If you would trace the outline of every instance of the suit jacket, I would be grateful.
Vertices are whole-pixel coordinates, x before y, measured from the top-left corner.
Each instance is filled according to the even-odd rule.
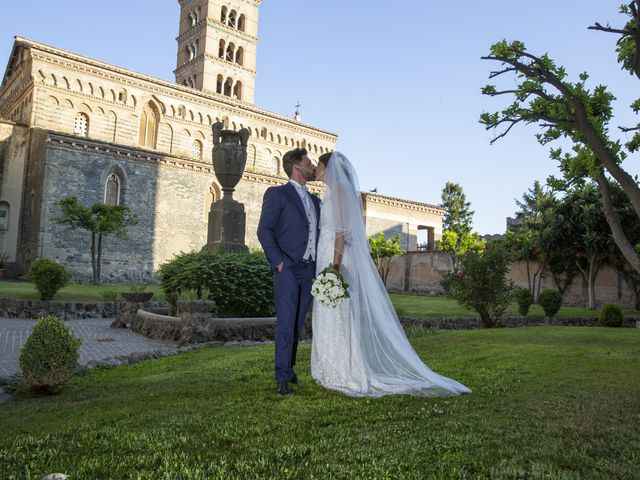
[[[288,181],[285,185],[268,188],[264,195],[257,235],[272,269],[276,268],[282,261],[285,266],[290,266],[301,261],[306,250],[309,236],[309,223],[304,206],[295,187]],[[320,212],[320,199],[311,194],[312,201],[316,211],[317,224],[316,245],[319,234]]]

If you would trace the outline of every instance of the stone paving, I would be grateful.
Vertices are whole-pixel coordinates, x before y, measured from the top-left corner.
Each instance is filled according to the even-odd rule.
[[[84,367],[90,367],[102,364],[114,364],[121,363],[116,359],[138,355],[141,357],[174,353],[179,350],[175,343],[159,340],[150,339],[126,329],[112,329],[108,327],[114,319],[83,319],[81,320],[70,320],[66,322],[74,334],[82,339],[79,364]],[[11,376],[19,373],[19,353],[20,349],[27,339],[32,328],[35,324],[35,320],[0,318],[0,385],[8,382]]]

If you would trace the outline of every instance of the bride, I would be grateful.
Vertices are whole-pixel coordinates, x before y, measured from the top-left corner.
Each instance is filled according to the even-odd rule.
[[[342,273],[349,288],[350,298],[344,300],[333,309],[317,301],[313,302],[312,376],[316,382],[328,389],[338,391],[350,396],[366,396],[375,397],[392,394],[409,394],[419,396],[447,396],[471,392],[468,388],[456,381],[433,372],[420,359],[411,346],[400,324],[385,288],[371,258],[361,210],[361,200],[356,174],[348,158],[337,152],[321,155],[316,171],[316,179],[327,184],[320,216],[320,234],[317,252],[317,273],[332,265]]]

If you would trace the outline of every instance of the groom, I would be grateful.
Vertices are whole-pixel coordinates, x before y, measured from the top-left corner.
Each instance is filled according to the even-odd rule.
[[[316,247],[319,234],[320,200],[307,192],[306,183],[315,179],[315,167],[307,155],[306,149],[298,148],[286,153],[283,158],[283,167],[290,180],[283,186],[271,187],[265,191],[257,234],[272,270],[274,284],[275,304],[277,318],[275,346],[275,375],[278,386],[277,393],[282,396],[291,395],[290,383],[297,384],[298,380],[294,369],[298,343],[311,300],[311,287],[315,272]]]

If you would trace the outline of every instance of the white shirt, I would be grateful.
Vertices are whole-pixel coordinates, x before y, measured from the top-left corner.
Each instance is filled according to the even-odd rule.
[[[307,216],[309,229],[308,241],[306,250],[303,256],[303,260],[316,259],[316,241],[317,223],[316,210],[310,195],[307,190],[306,186],[301,186],[297,181],[290,179],[289,181],[295,188],[302,202]]]

